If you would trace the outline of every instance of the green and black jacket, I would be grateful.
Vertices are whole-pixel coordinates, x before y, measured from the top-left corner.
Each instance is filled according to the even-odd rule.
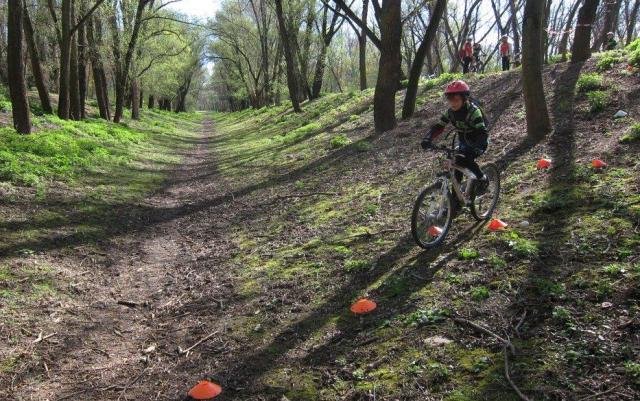
[[[488,137],[488,129],[481,108],[475,105],[468,100],[463,107],[459,111],[454,111],[450,109],[444,112],[441,117],[439,122],[434,125],[430,131],[431,139],[434,140],[442,133],[447,125],[451,124],[457,131],[459,135],[459,140],[465,144],[476,147],[477,146],[486,148]]]

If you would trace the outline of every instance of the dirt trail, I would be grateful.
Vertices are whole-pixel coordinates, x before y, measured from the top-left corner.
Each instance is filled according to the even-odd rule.
[[[203,123],[202,134],[192,151],[185,155],[183,165],[172,173],[162,188],[143,202],[148,214],[139,218],[151,222],[123,235],[112,238],[104,249],[105,257],[94,266],[74,266],[70,261],[68,269],[86,273],[77,275],[74,287],[81,295],[58,309],[51,330],[57,334],[37,345],[37,352],[42,355],[43,365],[34,367],[23,383],[13,383],[10,396],[26,400],[90,399],[94,400],[129,399],[173,399],[179,395],[163,393],[166,387],[176,389],[176,383],[163,383],[162,373],[171,370],[174,363],[191,357],[179,354],[178,347],[186,348],[192,345],[191,339],[199,335],[200,322],[187,311],[176,315],[173,311],[201,296],[190,282],[197,281],[212,282],[214,274],[200,268],[203,260],[213,263],[228,252],[227,240],[215,226],[222,218],[213,218],[214,213],[225,213],[226,205],[219,205],[217,212],[204,207],[195,213],[185,212],[192,204],[203,201],[205,196],[218,198],[228,191],[217,171],[210,152],[210,142],[214,134],[212,122],[208,120]],[[209,296],[220,299],[229,287],[223,272],[215,272],[216,283],[208,286]]]

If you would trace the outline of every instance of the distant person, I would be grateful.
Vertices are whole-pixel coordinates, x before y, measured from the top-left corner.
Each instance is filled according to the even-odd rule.
[[[488,146],[488,129],[486,119],[481,107],[470,99],[470,87],[464,81],[458,80],[447,85],[445,93],[449,108],[442,115],[439,122],[432,126],[421,142],[422,148],[426,150],[432,147],[432,143],[443,133],[446,126],[450,124],[454,126],[458,133],[458,154],[456,158],[456,164],[470,170],[475,176],[475,183],[478,193],[485,192],[488,185],[488,179],[480,168],[475,159],[485,153]],[[462,180],[462,174],[459,170],[455,172],[458,181]]]
[[[507,35],[501,37],[501,42],[499,47],[499,51],[501,56],[502,66],[502,71],[509,71],[511,64],[511,55],[512,51],[511,48],[511,44],[509,43],[509,39]]]
[[[462,48],[460,52],[461,59],[463,66],[463,73],[465,74],[469,73],[471,64],[473,60],[473,47],[472,43],[473,39],[470,37],[468,37]]]
[[[618,46],[618,44],[616,40],[615,41],[615,36],[613,32],[608,32],[607,35],[607,39],[604,45],[604,50],[610,51],[611,50],[615,50]]]
[[[482,52],[482,45],[479,43],[475,43],[473,46],[473,57],[475,62],[477,63],[481,61],[480,59]]]

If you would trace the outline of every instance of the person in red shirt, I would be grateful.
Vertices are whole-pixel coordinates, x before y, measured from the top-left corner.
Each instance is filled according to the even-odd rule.
[[[465,74],[469,73],[470,65],[473,60],[473,48],[472,41],[473,41],[472,37],[468,37],[460,52],[461,59],[463,66],[463,73]]]
[[[499,48],[500,53],[502,62],[502,71],[509,71],[511,64],[511,44],[509,43],[508,36],[504,35],[501,40]]]

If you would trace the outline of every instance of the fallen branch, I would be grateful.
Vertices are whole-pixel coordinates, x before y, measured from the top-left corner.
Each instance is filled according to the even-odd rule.
[[[471,327],[477,330],[493,337],[502,342],[505,347],[508,347],[511,352],[515,355],[515,348],[511,342],[511,341],[500,336],[486,328],[466,319],[460,318],[455,318],[455,317],[451,319],[457,323],[466,325]]]
[[[369,231],[362,233],[353,234],[346,237],[344,238],[349,238],[366,237],[370,237],[378,235],[387,233],[403,231],[403,229],[384,229],[386,230],[382,230],[375,232],[369,232]]]
[[[621,383],[607,390],[590,395],[583,398],[581,398],[577,401],[583,401],[599,397],[600,396],[608,394],[612,392],[623,385]]]
[[[276,196],[276,199],[300,198],[306,197],[321,196],[339,196],[340,194],[332,192],[316,192],[312,193],[295,194],[287,195],[280,195]]]
[[[135,308],[139,306],[145,306],[146,304],[133,301],[123,300],[118,300],[117,303],[118,305],[122,305],[131,308]]]
[[[531,401],[527,396],[523,394],[521,390],[518,387],[513,381],[510,376],[509,370],[510,371],[508,355],[507,346],[503,347],[504,362],[505,376],[508,382],[512,388],[521,399],[521,400],[526,401]]]
[[[43,336],[43,332],[41,331],[38,336],[38,337],[31,343],[36,344],[54,336],[58,334],[56,332]]]
[[[184,355],[189,353],[192,350],[218,333],[218,331],[214,331],[198,341],[190,347],[186,349],[182,349],[181,347],[178,347],[178,352],[180,355]]]

